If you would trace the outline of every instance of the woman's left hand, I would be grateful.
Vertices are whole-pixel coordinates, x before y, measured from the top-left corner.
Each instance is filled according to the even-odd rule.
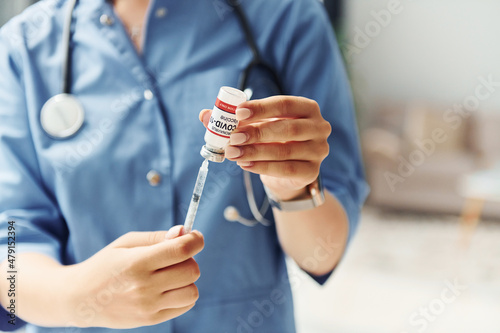
[[[236,115],[239,121],[238,126],[231,136],[225,155],[229,160],[236,161],[239,166],[248,171],[259,174],[263,183],[281,200],[293,199],[303,193],[306,186],[310,184],[318,177],[321,163],[329,153],[329,145],[327,140],[331,132],[331,125],[322,116],[318,104],[314,101],[303,97],[283,96],[274,96],[264,99],[245,102],[239,105],[236,111]],[[212,110],[202,110],[200,114],[200,120],[207,126]]]

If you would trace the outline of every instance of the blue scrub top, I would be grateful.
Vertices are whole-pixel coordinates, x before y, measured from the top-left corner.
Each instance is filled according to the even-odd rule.
[[[111,5],[103,0],[81,0],[75,10],[71,76],[71,91],[83,104],[86,114],[84,126],[74,137],[54,140],[40,126],[40,110],[48,99],[62,91],[61,72],[64,51],[61,35],[69,3],[63,0],[44,0],[33,6],[0,29],[0,241],[6,243],[8,221],[16,220],[17,252],[33,251],[46,254],[67,265],[84,261],[117,238],[130,231],[166,230],[184,221],[198,169],[202,161],[200,153],[205,129],[198,119],[200,109],[212,107],[220,87],[224,85],[237,87],[240,74],[253,58],[233,10],[222,0],[153,0],[147,23],[143,56],[139,57]],[[292,296],[283,254],[273,225],[249,227],[223,219],[226,206],[235,206],[245,218],[252,218],[245,194],[241,169],[234,162],[226,161],[221,164],[212,163],[195,225],[205,236],[206,247],[196,258],[202,273],[198,283],[200,298],[193,310],[180,317],[159,325],[131,330],[139,332],[294,332]],[[368,191],[363,176],[353,109],[348,81],[330,24],[321,3],[315,0],[254,0],[241,2],[249,18],[259,48],[266,62],[277,72],[285,94],[309,97],[319,102],[324,118],[332,123],[333,133],[329,140],[331,153],[324,162],[321,171],[325,187],[341,202],[349,218],[351,237],[357,225],[360,209]],[[264,192],[258,176],[253,175],[256,203],[264,201]],[[44,328],[28,325],[28,332],[69,332],[66,328]],[[152,170],[161,176],[160,184],[152,186],[146,176]],[[104,332],[108,329],[92,328],[83,331]],[[100,20],[105,13],[112,21]]]

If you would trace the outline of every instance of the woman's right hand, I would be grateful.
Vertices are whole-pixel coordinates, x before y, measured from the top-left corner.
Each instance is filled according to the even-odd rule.
[[[167,232],[131,232],[119,238],[87,260],[72,267],[74,280],[67,283],[74,283],[73,296],[71,300],[73,312],[70,316],[73,322],[69,326],[86,327],[93,326],[124,329],[158,324],[179,316],[192,308],[200,295],[194,283],[200,276],[199,266],[192,257],[204,248],[204,240],[202,234],[196,231],[182,236],[182,226],[175,226]]]

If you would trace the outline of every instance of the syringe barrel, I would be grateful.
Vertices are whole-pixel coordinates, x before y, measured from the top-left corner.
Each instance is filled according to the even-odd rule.
[[[203,190],[206,180],[208,173],[208,160],[204,160],[201,167],[200,167],[193,192],[192,198],[190,203],[184,224],[184,231],[187,233],[191,232],[194,222]]]

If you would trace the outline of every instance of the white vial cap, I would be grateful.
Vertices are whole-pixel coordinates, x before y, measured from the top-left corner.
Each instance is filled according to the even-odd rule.
[[[245,93],[238,89],[226,86],[224,86],[219,89],[218,99],[228,104],[236,106],[246,101],[247,101],[247,97]]]

